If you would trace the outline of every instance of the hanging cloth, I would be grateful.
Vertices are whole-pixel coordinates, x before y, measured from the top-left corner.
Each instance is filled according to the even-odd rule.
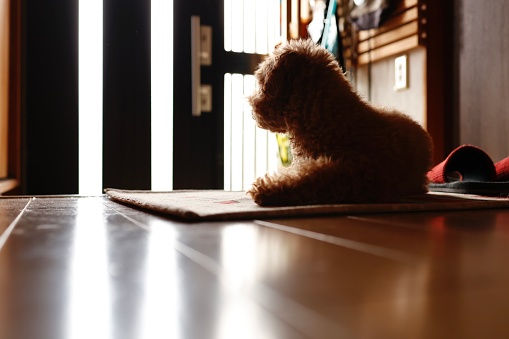
[[[357,2],[350,13],[350,19],[353,25],[359,30],[367,30],[380,27],[391,14],[394,8],[393,1],[387,0],[366,0]]]

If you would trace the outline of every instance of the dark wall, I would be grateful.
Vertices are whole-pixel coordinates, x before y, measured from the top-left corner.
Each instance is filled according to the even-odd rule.
[[[103,84],[104,88],[103,101],[103,146],[103,187],[117,187],[129,189],[150,189],[151,181],[150,153],[151,105],[150,48],[150,1],[142,0],[104,0],[104,45]]]
[[[51,0],[45,1],[25,0],[23,8],[22,77],[22,192],[29,194],[46,194],[77,193],[78,185],[78,43],[77,0]]]
[[[426,11],[426,78],[426,94],[427,128],[434,140],[434,163],[440,163],[450,151],[456,147],[457,142],[456,138],[457,124],[454,115],[454,67],[455,61],[453,56],[454,52],[454,3],[450,1],[434,0],[428,0],[425,5]]]
[[[22,74],[22,190],[22,194],[78,194],[78,0],[23,0]],[[104,0],[104,63],[103,126],[104,130],[103,151],[103,187],[119,187],[135,189],[150,189],[150,2],[143,0]]]
[[[509,20],[509,2],[502,1],[455,0],[455,86],[456,116],[458,124],[458,131],[456,137],[457,144],[471,143],[481,147],[496,161],[509,156],[509,107],[508,103],[509,89]]]

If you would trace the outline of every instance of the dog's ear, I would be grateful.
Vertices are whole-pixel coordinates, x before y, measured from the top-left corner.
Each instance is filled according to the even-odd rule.
[[[296,73],[299,63],[298,61],[299,57],[296,53],[290,51],[284,53],[278,54],[274,56],[271,64],[264,68],[263,80],[259,77],[261,89],[264,93],[264,94],[279,100],[289,100],[294,84]]]

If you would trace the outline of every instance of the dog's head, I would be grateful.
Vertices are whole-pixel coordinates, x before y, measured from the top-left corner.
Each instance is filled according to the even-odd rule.
[[[289,124],[294,123],[295,115],[302,114],[300,108],[304,102],[317,99],[316,94],[316,84],[329,78],[331,73],[341,71],[334,57],[323,48],[318,46],[310,40],[293,40],[283,44],[279,45],[258,67],[255,73],[257,84],[257,89],[248,99],[253,109],[253,116],[260,127],[275,132],[285,133],[289,131]]]

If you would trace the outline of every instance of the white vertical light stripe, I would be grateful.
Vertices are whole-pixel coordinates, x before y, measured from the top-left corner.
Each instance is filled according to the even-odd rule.
[[[232,111],[231,118],[232,124],[231,135],[231,144],[232,142],[231,155],[231,190],[236,191],[241,191],[243,186],[243,107],[244,103],[243,82],[243,74],[232,74]]]
[[[184,327],[181,321],[181,314],[183,294],[179,289],[180,284],[185,278],[179,262],[180,254],[174,249],[177,236],[176,231],[160,220],[155,220],[149,224],[150,230],[147,234],[147,253],[143,272],[140,276],[139,280],[143,281],[138,288],[142,288],[143,294],[142,302],[137,307],[139,325],[139,332],[132,336],[140,338],[184,338],[182,331]]]
[[[272,51],[277,35],[277,40],[280,40],[280,34],[279,30],[281,21],[280,14],[280,0],[267,0],[268,4],[267,12],[268,24],[268,29],[267,33],[268,37],[268,52]]]
[[[278,42],[282,39],[280,22],[281,8],[280,0],[261,0],[257,1],[247,0],[224,0],[224,47],[225,51],[231,51],[241,53],[249,53],[266,54],[271,51]]]
[[[267,50],[268,52],[272,51],[274,40],[276,26],[279,25],[279,18],[278,16],[277,21],[276,23],[275,14],[275,1],[277,1],[278,6],[279,4],[279,0],[266,0],[267,2]]]
[[[281,14],[281,8],[280,4],[281,4],[280,0],[273,0],[272,6],[268,6],[271,13],[270,17],[272,21],[268,25],[274,27],[272,28],[269,43],[269,51],[273,48],[276,43],[283,39],[283,31],[280,20]]]
[[[231,51],[236,52],[243,52],[244,45],[243,44],[243,36],[244,20],[243,1],[241,0],[232,0],[231,5]]]
[[[68,285],[65,299],[68,303],[66,315],[68,317],[66,322],[67,333],[62,337],[72,339],[107,338],[112,337],[113,329],[112,307],[114,298],[111,284],[112,278],[109,271],[112,262],[108,256],[108,244],[106,222],[103,213],[103,207],[101,202],[88,198],[84,198],[77,201],[76,221],[73,230],[73,236],[69,243],[68,254],[70,258]],[[87,292],[94,291],[93,297]],[[93,242],[94,250],[89,249]]]
[[[246,53],[255,53],[256,37],[259,34],[256,31],[256,15],[256,6],[255,1],[249,0],[244,0],[244,21],[243,50]]]
[[[268,164],[267,169],[270,173],[271,172],[277,171],[279,164],[280,161],[278,155],[278,146],[276,137],[275,133],[270,132],[268,133],[267,154]]]
[[[96,195],[102,193],[102,185],[103,123],[103,0],[79,0],[79,7],[79,119],[79,193],[86,195]]]
[[[268,170],[267,147],[267,136],[268,134],[266,130],[261,129],[257,127],[255,136],[256,140],[256,149],[255,154],[256,158],[255,175],[257,177],[262,176]]]
[[[227,51],[231,51],[232,49],[232,0],[224,0],[224,50]]]
[[[152,190],[173,190],[173,185],[173,0],[151,0],[151,186]]]
[[[244,153],[243,162],[243,190],[248,189],[252,184],[255,178],[256,157],[255,146],[256,137],[255,136],[255,131],[256,125],[254,120],[252,117],[252,109],[247,100],[244,100],[244,107],[243,112],[244,116],[243,155]],[[253,75],[244,75],[244,96],[250,95],[253,91],[255,87],[255,80]]]
[[[224,190],[231,191],[231,167],[232,163],[231,158],[232,144],[231,146],[232,121],[231,117],[232,111],[232,81],[230,72],[224,75]]]
[[[245,101],[245,96],[250,95],[254,89],[255,83],[253,75],[225,74],[224,115],[224,189],[236,191],[248,189],[255,178],[262,175],[268,171],[277,171],[279,164],[275,134],[256,127],[251,115],[251,109]],[[263,54],[270,52],[281,39],[280,14],[280,0],[262,0],[258,1],[246,0],[224,0],[224,19],[224,47],[226,51]]]
[[[262,1],[256,1],[256,9],[255,13],[256,21],[255,25],[256,29],[256,53],[261,54],[268,54],[268,26],[268,0]]]

